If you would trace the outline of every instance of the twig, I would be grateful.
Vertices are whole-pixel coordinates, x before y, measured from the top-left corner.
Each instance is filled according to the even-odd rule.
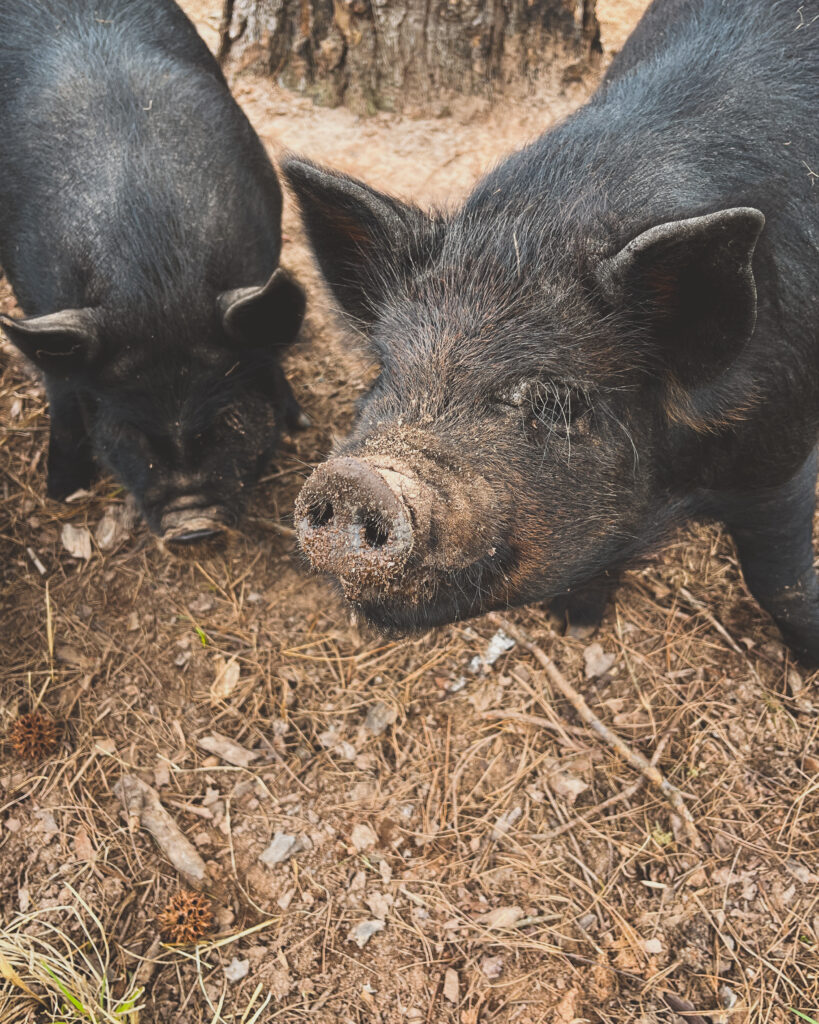
[[[702,615],[725,640],[734,652],[747,657],[747,651],[744,651],[730,635],[725,628],[707,607],[690,593],[685,587],[679,587],[679,593],[689,605]]]
[[[522,630],[497,613],[491,613],[487,618],[496,626],[502,629],[535,657],[553,684],[572,705],[581,719],[591,728],[632,767],[663,792],[672,807],[682,820],[689,841],[695,849],[700,849],[702,845],[691,814],[687,807],[679,790],[668,781],[654,764],[629,746],[597,717],[580,694],[568,681],[553,662],[539,646],[531,641]]]
[[[617,803],[629,800],[642,788],[646,781],[646,776],[642,775],[636,781],[618,793],[561,825],[538,837],[543,840],[551,840],[562,835]],[[652,766],[656,766],[670,738],[670,732],[666,732],[664,736],[660,739],[649,763]]]

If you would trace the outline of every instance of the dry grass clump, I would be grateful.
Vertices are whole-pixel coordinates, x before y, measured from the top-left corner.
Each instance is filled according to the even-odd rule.
[[[100,920],[73,890],[68,887],[64,894],[69,902],[31,913],[18,914],[7,924],[0,926],[0,975],[4,983],[0,988],[0,1020],[5,1024],[33,1024],[45,1020],[70,1024],[139,1024],[143,988],[131,978],[118,978],[109,938]]]
[[[192,944],[203,938],[213,927],[213,914],[209,901],[199,893],[187,890],[180,890],[171,897],[163,910],[157,917],[160,928],[170,941],[177,944]]]
[[[30,762],[40,762],[53,754],[57,746],[57,727],[53,719],[39,710],[20,715],[11,727],[9,739],[14,752],[20,757]]]

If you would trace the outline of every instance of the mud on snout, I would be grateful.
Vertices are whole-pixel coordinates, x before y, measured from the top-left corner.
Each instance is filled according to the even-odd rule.
[[[491,522],[488,485],[480,476],[458,478],[422,456],[397,457],[368,452],[363,455],[335,457],[317,468],[303,488],[295,505],[295,519],[300,545],[315,569],[337,578],[347,599],[365,610],[375,606],[417,606],[431,599],[444,577],[492,554],[493,547],[487,524]]]

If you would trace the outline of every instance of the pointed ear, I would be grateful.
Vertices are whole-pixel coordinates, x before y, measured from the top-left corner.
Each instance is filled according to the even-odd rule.
[[[602,262],[595,273],[602,293],[613,308],[645,329],[670,372],[684,388],[707,383],[730,365],[752,335],[756,318],[756,290],[752,267],[753,252],[765,222],[764,214],[753,208],[732,208],[703,216],[660,224],[639,235],[614,256]]]
[[[0,314],[0,325],[13,344],[44,372],[59,376],[66,376],[81,370],[91,362],[99,350],[99,342],[97,326],[93,312],[89,309],[71,309],[32,318],[19,320]]]
[[[397,253],[410,252],[414,241],[431,220],[420,210],[373,189],[356,179],[320,167],[306,160],[289,157],[282,164],[283,174],[296,196],[307,235],[322,273],[344,312],[360,324],[371,325],[384,292],[386,271]]]
[[[289,346],[295,339],[302,325],[306,303],[304,290],[283,268],[277,268],[264,286],[239,288],[221,293],[217,299],[226,332],[237,343],[243,346],[265,348],[281,348]]]

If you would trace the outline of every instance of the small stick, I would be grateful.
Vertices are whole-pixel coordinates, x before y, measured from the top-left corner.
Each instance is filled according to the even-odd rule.
[[[597,817],[602,812],[617,803],[626,801],[636,794],[642,787],[646,781],[646,777],[642,775],[635,782],[604,801],[561,825],[538,837],[545,840],[550,840],[560,836],[593,817]],[[670,732],[667,732],[660,740],[649,763],[655,767],[670,737]]]
[[[553,662],[539,646],[531,641],[524,632],[497,613],[490,613],[487,618],[496,626],[502,629],[533,655],[540,664],[553,684],[572,705],[582,720],[609,746],[613,749],[633,768],[664,793],[672,807],[682,820],[689,840],[695,849],[700,849],[702,845],[691,814],[687,807],[679,790],[666,779],[655,765],[629,746],[596,716],[584,699],[568,681]]]
[[[733,651],[747,658],[747,651],[744,651],[730,635],[725,628],[707,607],[690,593],[685,587],[680,587],[679,592],[686,602],[703,616],[726,641]]]

